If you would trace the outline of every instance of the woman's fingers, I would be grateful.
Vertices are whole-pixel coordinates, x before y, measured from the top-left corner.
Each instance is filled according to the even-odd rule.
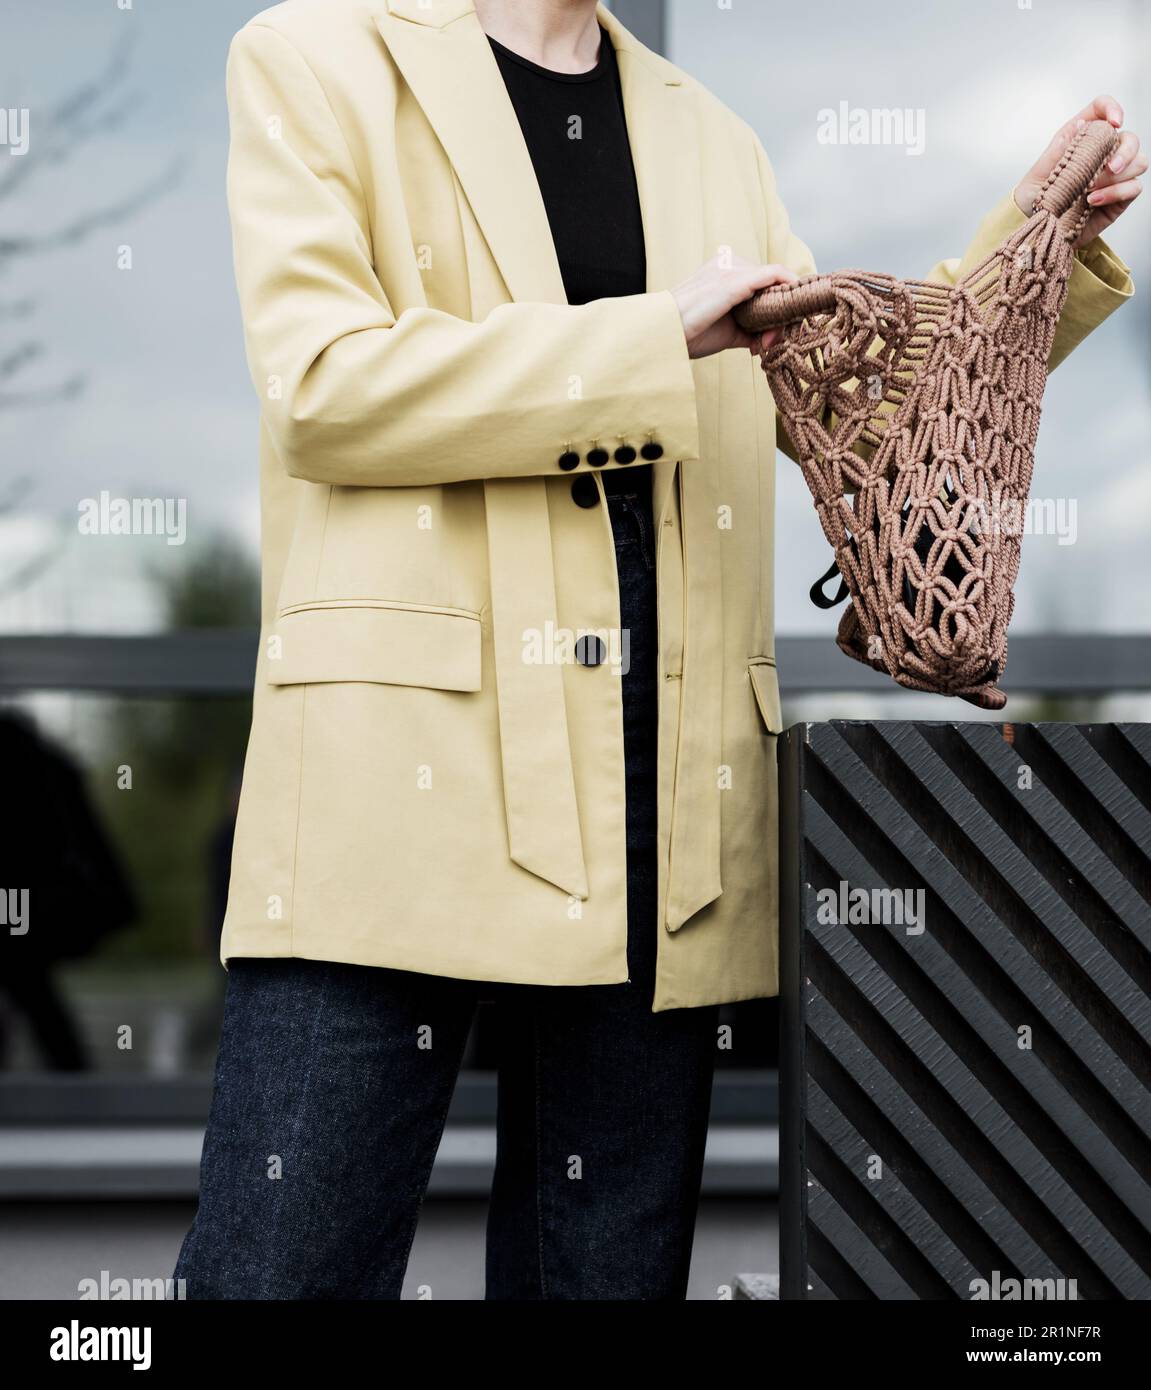
[[[713,258],[672,291],[683,322],[689,354],[693,357],[705,356],[730,347],[751,346],[756,338],[738,329],[731,311],[759,290],[775,284],[791,283],[798,279],[796,273],[783,266],[772,264],[758,266],[748,261]]]
[[[1108,162],[1107,168],[1113,175],[1121,172],[1125,166],[1129,165],[1139,152],[1140,144],[1138,135],[1132,131],[1127,131],[1122,133],[1118,147]]]
[[[758,291],[779,284],[795,283],[799,277],[795,272],[783,266],[772,264],[766,264],[756,267],[750,268],[739,284],[733,286],[732,306],[742,302]]]
[[[1128,203],[1138,196],[1142,190],[1142,186],[1138,178],[1129,178],[1093,190],[1089,195],[1087,201],[1094,208],[1118,204]]]
[[[769,349],[780,336],[781,330],[777,328],[764,331],[754,335],[749,335],[749,350],[752,355],[759,355]]]
[[[1118,129],[1123,123],[1124,115],[1122,107],[1115,97],[1103,94],[1094,98],[1072,121],[1072,129],[1079,121],[1104,120],[1109,122]]]

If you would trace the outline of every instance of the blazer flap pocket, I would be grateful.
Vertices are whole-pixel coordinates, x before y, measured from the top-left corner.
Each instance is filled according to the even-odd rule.
[[[335,682],[371,682],[474,692],[481,689],[481,622],[479,613],[461,609],[421,607],[401,604],[333,601],[298,605],[279,614],[266,643],[268,682],[274,685]]]
[[[749,674],[757,705],[768,732],[775,734],[782,732],[782,715],[777,673],[774,662],[767,658],[752,660],[749,664]]]

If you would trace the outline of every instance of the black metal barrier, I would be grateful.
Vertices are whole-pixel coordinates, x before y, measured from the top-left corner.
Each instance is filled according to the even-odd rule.
[[[992,724],[837,721],[793,726],[780,740],[782,945],[781,1134],[781,1274],[784,1299],[1146,1299],[1151,1297],[1151,725]]]

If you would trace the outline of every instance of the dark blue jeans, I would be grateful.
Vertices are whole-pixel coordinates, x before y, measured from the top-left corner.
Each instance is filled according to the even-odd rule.
[[[292,959],[232,960],[212,1107],[203,1153],[199,1210],[175,1267],[191,1299],[398,1299],[424,1194],[475,1010],[481,1000],[494,1000],[499,1020],[497,1159],[487,1230],[486,1297],[490,1300],[681,1300],[685,1297],[709,1109],[718,1009],[651,1011],[658,929],[655,830],[656,643],[653,532],[647,470],[640,470],[626,492],[609,495],[620,580],[622,623],[630,631],[631,665],[623,683],[628,837],[628,983],[608,986],[557,987],[478,983],[391,970]]]

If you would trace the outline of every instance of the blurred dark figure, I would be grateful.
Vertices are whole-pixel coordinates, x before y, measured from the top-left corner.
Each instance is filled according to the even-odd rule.
[[[25,899],[28,909],[23,924],[14,923],[8,911],[0,924],[0,1068],[6,1064],[14,1013],[24,1017],[45,1065],[54,1071],[84,1070],[89,1064],[77,1028],[53,977],[57,962],[89,954],[111,933],[131,922],[136,910],[133,894],[89,801],[80,770],[69,755],[43,738],[29,718],[6,710],[0,713],[0,760],[10,814],[0,838],[0,892],[15,905]]]
[[[222,814],[208,838],[206,847],[207,891],[202,935],[205,952],[214,962],[219,957],[222,931],[228,897],[231,863],[242,777],[242,761],[235,765],[229,784],[227,801]],[[192,1054],[209,1072],[214,1064],[222,1023],[227,976],[222,967],[213,971],[213,982],[203,1006],[193,1012],[190,1023],[190,1049]]]
[[[205,936],[209,953],[218,956],[228,896],[232,855],[242,778],[242,765],[235,769],[230,782],[227,805],[208,842],[207,853],[208,891]]]

